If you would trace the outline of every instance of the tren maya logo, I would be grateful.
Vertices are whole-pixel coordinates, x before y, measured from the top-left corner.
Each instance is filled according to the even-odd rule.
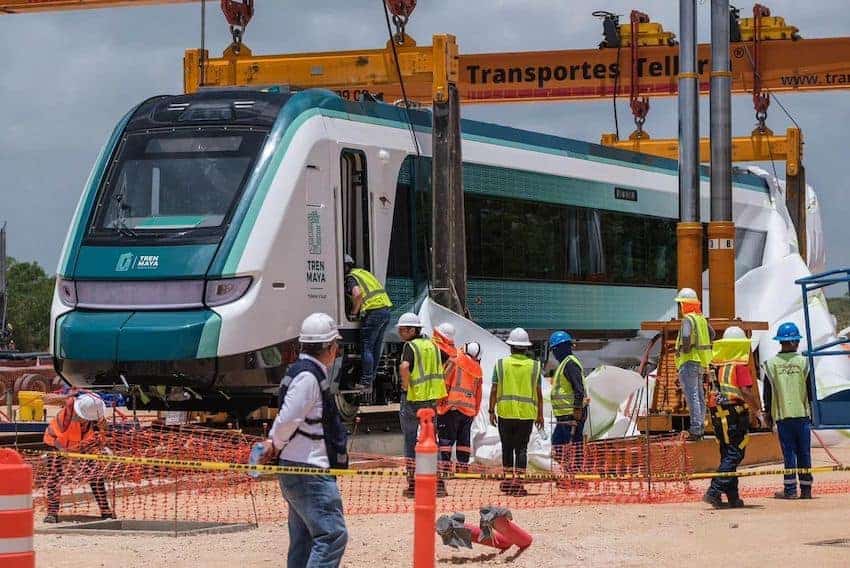
[[[127,252],[119,255],[115,268],[115,272],[125,272],[132,269],[141,270],[146,270],[157,269],[159,265],[159,255],[136,255],[131,252]]]

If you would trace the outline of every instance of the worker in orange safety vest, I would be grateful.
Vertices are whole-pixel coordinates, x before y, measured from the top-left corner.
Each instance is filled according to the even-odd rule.
[[[44,433],[43,442],[57,452],[91,453],[102,448],[109,452],[104,445],[105,440],[104,435],[107,425],[105,404],[97,394],[84,392],[61,398],[57,400],[63,407],[50,423]],[[47,513],[44,523],[57,523],[60,504],[61,484],[65,458],[52,451],[46,457],[48,469],[46,481]],[[108,502],[104,478],[94,478],[89,481],[103,519],[115,518]]]
[[[460,471],[467,470],[472,450],[471,443],[471,424],[481,408],[483,374],[480,363],[481,349],[477,342],[470,342],[456,352],[456,356],[446,363],[446,386],[448,393],[447,397],[439,401],[437,407],[437,427],[441,459],[444,465],[451,462],[452,447],[455,448]]]

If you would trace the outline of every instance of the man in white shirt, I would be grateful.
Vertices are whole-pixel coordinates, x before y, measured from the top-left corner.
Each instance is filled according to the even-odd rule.
[[[328,439],[323,414],[328,407],[323,400],[323,391],[327,391],[333,378],[327,375],[337,356],[339,335],[336,323],[326,314],[317,313],[309,316],[303,321],[300,335],[301,353],[298,360],[290,365],[281,384],[281,407],[265,443],[267,456],[280,451],[279,464],[285,466],[323,468],[336,467],[341,457],[347,463],[344,437],[341,446]],[[335,477],[326,475],[280,475],[279,480],[283,496],[289,506],[288,523],[290,541],[287,564],[291,568],[311,567],[339,567],[347,543],[348,535],[343,515],[342,503]]]

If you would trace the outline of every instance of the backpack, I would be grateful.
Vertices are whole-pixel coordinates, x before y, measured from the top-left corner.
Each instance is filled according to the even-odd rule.
[[[319,435],[306,432],[298,428],[293,434],[290,440],[296,436],[300,435],[313,440],[324,440],[330,468],[335,469],[348,469],[347,432],[338,409],[335,397],[330,391],[330,386],[322,369],[314,362],[308,359],[299,359],[288,367],[286,374],[281,382],[279,396],[279,407],[282,407],[289,385],[294,377],[305,371],[313,375],[319,384],[322,398],[322,417],[317,419],[305,418],[307,424],[322,424],[323,433]]]

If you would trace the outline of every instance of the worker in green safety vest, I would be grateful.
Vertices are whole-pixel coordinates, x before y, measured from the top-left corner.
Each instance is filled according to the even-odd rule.
[[[674,299],[681,309],[681,324],[675,346],[676,353],[675,358],[679,381],[684,394],[690,417],[689,440],[700,440],[704,434],[704,423],[706,412],[704,381],[704,376],[712,359],[712,341],[714,337],[714,331],[701,311],[701,304],[695,291],[690,288],[682,288]]]
[[[780,342],[781,350],[776,356],[768,360],[764,365],[767,379],[764,383],[764,401],[767,414],[776,424],[786,469],[811,469],[811,387],[808,360],[798,352],[801,336],[799,330],[793,322],[787,322],[780,325],[777,334],[773,339]],[[775,498],[786,499],[795,499],[797,495],[797,481],[799,480],[801,499],[812,499],[812,473],[785,474],[783,491],[775,493]]]
[[[417,314],[405,313],[397,321],[397,330],[402,340],[406,342],[403,348],[399,370],[402,392],[400,404],[400,423],[404,438],[404,454],[407,463],[408,485],[403,494],[407,497],[414,497],[414,480],[413,476],[416,444],[419,424],[417,413],[421,408],[433,408],[436,413],[437,402],[447,396],[441,352],[433,341],[422,334],[422,322]],[[439,479],[437,491],[438,496],[447,496],[443,480]]]
[[[361,376],[355,388],[366,393],[372,390],[377,366],[382,355],[383,341],[390,319],[390,309],[393,305],[382,284],[371,272],[361,268],[357,268],[354,259],[346,254],[344,259],[346,296],[350,301],[350,315],[360,318],[361,362]]]
[[[511,349],[511,355],[497,361],[493,371],[489,405],[490,424],[498,427],[502,450],[502,463],[506,474],[510,473],[513,478],[502,482],[500,487],[502,491],[510,495],[523,496],[528,495],[517,475],[524,474],[527,464],[527,448],[535,422],[539,429],[543,429],[543,407],[541,385],[541,363],[527,356],[526,349],[532,345],[527,332],[521,328],[516,328],[510,332],[507,342]]]

